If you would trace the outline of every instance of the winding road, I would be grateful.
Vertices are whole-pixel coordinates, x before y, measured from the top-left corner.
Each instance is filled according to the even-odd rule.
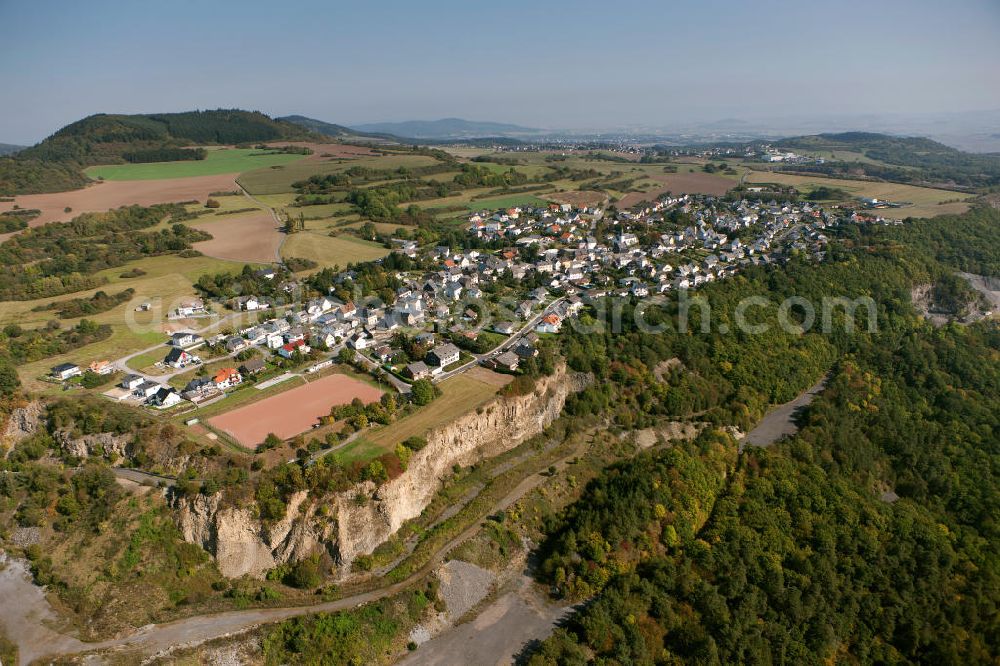
[[[0,614],[0,621],[19,648],[19,664],[26,665],[38,659],[50,659],[107,650],[140,652],[145,656],[153,656],[181,646],[194,646],[216,638],[245,631],[259,625],[278,622],[294,617],[316,613],[344,610],[375,601],[402,591],[433,571],[450,551],[477,533],[482,521],[476,520],[464,530],[441,546],[424,565],[403,580],[378,589],[315,605],[229,611],[189,617],[165,623],[148,625],[127,636],[94,643],[86,643],[72,636],[47,627],[56,617],[45,601],[4,606]],[[0,571],[0,598],[42,598],[41,589],[32,584],[24,563],[16,560],[7,562],[7,567]],[[487,514],[505,510],[544,481],[545,477],[533,472],[494,504]],[[581,442],[553,464],[559,470],[579,455],[586,442]]]

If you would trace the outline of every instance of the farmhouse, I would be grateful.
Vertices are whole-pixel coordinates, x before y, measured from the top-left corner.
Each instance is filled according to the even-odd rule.
[[[188,382],[183,389],[184,396],[190,399],[210,393],[215,393],[215,383],[209,377],[198,377]]]
[[[105,375],[110,374],[114,371],[114,367],[108,360],[99,360],[91,363],[88,368],[89,371],[99,375]]]
[[[520,361],[520,357],[512,351],[507,351],[489,360],[486,366],[496,370],[502,370],[512,372],[516,370]]]
[[[311,350],[301,338],[292,342],[287,343],[278,349],[278,354],[284,358],[291,359],[297,350],[298,351],[303,354],[308,354]]]
[[[509,322],[499,322],[494,324],[492,328],[496,332],[505,335],[511,335],[516,329],[516,324],[508,321]]]
[[[132,391],[134,396],[143,400],[147,400],[157,392],[161,387],[160,385],[151,381],[145,380]]]
[[[541,322],[536,326],[535,331],[539,333],[557,333],[560,329],[561,325],[561,321],[558,315],[551,313],[542,318]]]
[[[181,401],[181,397],[174,388],[160,386],[156,392],[148,398],[148,403],[160,409],[165,409],[173,406],[177,404]]]
[[[203,301],[199,300],[194,301],[182,304],[176,308],[176,313],[178,317],[189,317],[193,315],[205,312],[205,307]]]
[[[241,383],[242,377],[236,368],[229,367],[220,369],[213,378],[213,382],[219,390],[225,390]]]
[[[228,352],[237,352],[249,346],[249,342],[243,338],[235,335],[226,338],[224,344],[225,347]]]

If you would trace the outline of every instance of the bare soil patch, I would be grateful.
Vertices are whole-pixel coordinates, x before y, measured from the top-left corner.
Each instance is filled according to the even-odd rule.
[[[648,178],[663,184],[646,192],[635,192],[627,194],[617,204],[619,208],[627,208],[638,204],[644,201],[652,201],[665,193],[678,194],[703,194],[721,196],[737,185],[737,181],[729,178],[707,173],[679,173],[675,174],[653,175]]]
[[[268,434],[272,432],[281,438],[286,439],[310,429],[320,417],[329,414],[330,408],[336,405],[348,404],[355,398],[359,398],[366,404],[379,400],[382,394],[379,390],[357,379],[341,374],[333,374],[255,403],[229,411],[208,420],[210,425],[227,433],[245,446],[253,447],[261,443]]]
[[[14,202],[0,202],[0,212],[11,210],[15,204],[24,209],[39,209],[41,214],[29,222],[29,226],[34,227],[57,221],[67,221],[84,212],[101,212],[128,205],[136,204],[146,206],[159,203],[168,203],[194,200],[205,201],[211,192],[236,190],[235,173],[218,175],[152,180],[114,181],[97,182],[83,189],[65,192],[16,196]],[[70,212],[64,212],[67,207],[71,208]]]
[[[653,371],[656,378],[661,382],[665,381],[665,378],[674,368],[682,365],[681,360],[677,357],[673,357],[662,361],[656,365]]]
[[[269,212],[262,211],[245,215],[237,215],[205,221],[195,222],[189,225],[213,235],[212,240],[195,243],[194,248],[207,255],[221,259],[259,263],[269,263],[277,261],[277,252],[283,237],[277,223]]]

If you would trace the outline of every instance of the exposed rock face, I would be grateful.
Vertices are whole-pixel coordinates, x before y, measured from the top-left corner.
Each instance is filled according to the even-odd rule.
[[[315,518],[315,504],[307,503],[308,493],[303,491],[291,496],[284,519],[267,526],[246,507],[219,508],[221,495],[201,496],[180,503],[178,521],[185,540],[202,545],[205,549],[214,554],[221,572],[231,577],[247,574],[259,576],[281,563],[305,558],[329,537],[331,527],[319,525]]]
[[[539,381],[534,392],[523,396],[498,398],[488,403],[478,412],[471,412],[430,433],[427,446],[412,456],[406,473],[377,488],[369,482],[339,496],[337,553],[344,566],[348,565],[359,555],[369,553],[398,529],[407,520],[419,516],[439,489],[441,480],[455,464],[465,466],[510,450],[526,439],[537,434],[558,417],[569,393],[582,389],[588,377],[566,372],[564,368],[550,376]],[[355,498],[360,491],[371,499],[363,505],[359,505]]]
[[[34,434],[39,429],[44,409],[43,404],[39,401],[32,401],[26,405],[12,410],[0,438],[0,442],[14,444]]]
[[[568,395],[585,387],[590,377],[561,369],[549,377],[540,379],[531,395],[495,398],[483,406],[427,434],[427,445],[413,455],[404,474],[380,486],[367,481],[346,492],[322,500],[336,520],[324,519],[315,513],[319,503],[303,492],[292,497],[284,519],[270,526],[263,525],[248,508],[220,508],[220,495],[179,501],[178,523],[187,541],[199,544],[215,556],[221,573],[232,578],[247,574],[258,576],[281,563],[300,559],[324,547],[346,572],[356,557],[368,553],[394,533],[405,521],[418,516],[429,503],[454,464],[467,465],[504,452],[540,432],[559,416]]]
[[[73,437],[70,432],[63,430],[57,430],[54,434],[54,438],[66,453],[82,458],[90,456],[117,456],[120,460],[130,456],[131,438],[126,435],[118,435],[111,433],[100,433]]]

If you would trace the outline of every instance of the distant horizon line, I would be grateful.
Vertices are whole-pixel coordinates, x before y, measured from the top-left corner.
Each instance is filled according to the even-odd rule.
[[[863,112],[792,115],[773,115],[753,113],[746,116],[722,114],[712,119],[696,119],[653,122],[634,122],[615,125],[573,125],[558,127],[536,123],[526,124],[513,120],[481,119],[452,115],[394,120],[341,121],[303,112],[279,113],[257,108],[219,105],[170,110],[132,112],[99,111],[79,116],[54,129],[41,138],[25,143],[21,141],[10,142],[0,133],[0,144],[23,147],[34,146],[70,124],[94,115],[146,115],[227,109],[260,112],[274,119],[296,116],[353,129],[374,125],[395,125],[413,123],[438,123],[446,121],[458,121],[473,124],[509,125],[537,134],[580,133],[603,133],[639,131],[668,133],[694,129],[712,129],[713,124],[722,129],[739,129],[735,127],[726,127],[726,123],[749,125],[748,130],[779,132],[803,128],[780,127],[797,124],[816,125],[825,123],[838,124],[842,126],[815,130],[815,132],[876,131],[863,128],[845,129],[842,124],[854,121],[877,121],[888,122],[906,119],[914,121],[938,118],[996,114],[997,127],[982,131],[1000,131],[1000,108],[984,108],[949,111]],[[905,133],[905,129],[885,129],[881,131]],[[435,137],[403,137],[408,138],[439,138]]]

